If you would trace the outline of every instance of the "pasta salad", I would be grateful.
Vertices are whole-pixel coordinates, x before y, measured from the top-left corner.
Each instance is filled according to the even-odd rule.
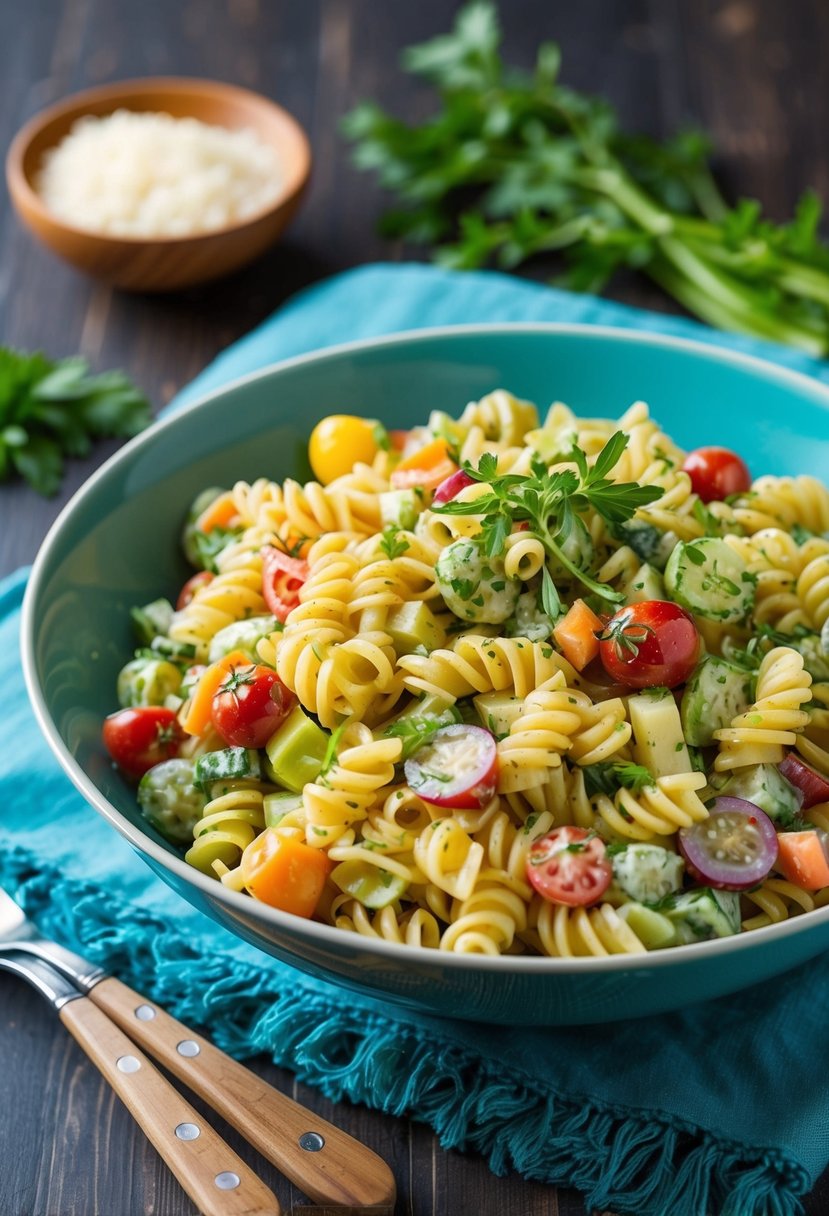
[[[119,674],[118,709],[103,724],[103,741],[113,761],[134,780],[143,817],[205,875],[279,909],[387,941],[457,952],[587,956],[641,953],[760,928],[829,903],[829,489],[811,476],[752,478],[738,454],[714,446],[685,453],[638,402],[618,420],[582,418],[555,403],[541,423],[535,406],[499,389],[465,408],[458,419],[434,410],[426,425],[388,433],[379,423],[347,415],[325,418],[311,434],[309,457],[316,481],[257,481],[203,491],[183,528],[183,549],[195,572],[173,601],[159,600],[132,611],[140,648]]]

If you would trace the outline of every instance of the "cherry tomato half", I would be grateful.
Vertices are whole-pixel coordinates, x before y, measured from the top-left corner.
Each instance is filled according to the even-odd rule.
[[[289,613],[299,603],[299,592],[308,577],[309,567],[306,561],[291,557],[272,546],[264,546],[261,551],[263,562],[263,586],[262,593],[269,611],[281,622],[285,622]]]
[[[104,722],[102,732],[103,743],[115,763],[129,776],[140,777],[151,768],[163,761],[177,757],[181,743],[185,737],[173,710],[160,706],[139,706],[121,710],[107,717]]]
[[[315,476],[321,484],[327,485],[341,476],[351,472],[357,462],[371,464],[379,450],[377,425],[374,421],[347,415],[333,415],[321,420],[313,430],[309,443],[309,460]]]
[[[601,661],[608,674],[616,681],[632,688],[663,686],[672,688],[685,682],[697,664],[701,647],[701,639],[691,615],[674,602],[653,600],[626,606],[613,615],[599,636]]]
[[[179,611],[186,607],[193,599],[197,592],[213,580],[214,574],[209,571],[200,571],[189,578],[183,585],[179,593],[176,604],[176,609]]]
[[[237,664],[231,667],[213,697],[211,709],[211,719],[217,732],[228,745],[256,749],[264,746],[289,714],[295,703],[295,696],[282,683],[273,669],[257,664]]]
[[[570,907],[591,905],[601,899],[611,882],[612,868],[607,856],[605,843],[593,833],[577,826],[563,826],[534,841],[527,855],[526,868],[527,879],[535,890],[548,901]]]
[[[488,804],[497,789],[498,759],[495,739],[489,731],[474,725],[459,723],[443,727],[436,732],[430,742],[421,747],[405,761],[404,770],[406,780],[413,791],[424,801],[437,806],[464,809],[480,809]]]
[[[727,496],[748,492],[751,487],[751,476],[748,468],[740,456],[728,449],[716,446],[707,446],[695,450],[688,454],[682,468],[689,475],[693,490],[704,503],[724,500]]]

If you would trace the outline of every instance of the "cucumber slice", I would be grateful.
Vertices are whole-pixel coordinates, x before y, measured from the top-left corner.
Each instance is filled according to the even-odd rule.
[[[700,888],[667,897],[656,909],[672,920],[676,930],[678,945],[734,935],[740,932],[740,906],[739,895],[735,892]]]
[[[776,766],[771,764],[759,764],[744,768],[731,777],[718,792],[725,796],[741,798],[756,805],[772,819],[778,828],[789,829],[798,824],[803,797],[780,772]]]
[[[231,747],[205,753],[198,758],[195,765],[194,784],[205,792],[212,783],[226,780],[259,780],[261,776],[259,756],[257,751],[240,747]]]
[[[192,664],[196,657],[196,648],[194,644],[182,642],[159,634],[151,640],[149,650],[152,655],[163,657],[172,662],[188,665]]]
[[[117,682],[117,694],[119,705],[127,707],[165,704],[166,697],[178,695],[182,681],[182,676],[179,668],[167,660],[138,657],[125,665],[119,674]]]
[[[259,662],[256,650],[257,642],[283,627],[273,615],[259,615],[231,623],[216,633],[210,641],[207,658],[209,663],[215,662],[236,649],[240,649],[250,656],[252,662]]]
[[[266,772],[277,784],[295,793],[301,793],[304,785],[315,780],[320,773],[330,737],[328,733],[319,727],[297,704],[265,747],[267,759]]]
[[[665,568],[665,582],[668,593],[681,606],[704,618],[726,622],[738,622],[749,616],[754,606],[756,582],[756,576],[750,573],[739,555],[721,538],[705,537],[697,540],[677,544]]]
[[[371,909],[378,909],[388,906],[403,895],[408,885],[403,878],[360,860],[356,859],[340,863],[335,867],[330,876],[333,882],[344,892],[349,894],[364,906]]]
[[[142,777],[138,787],[137,796],[142,815],[151,826],[170,842],[179,845],[192,843],[194,827],[201,817],[207,800],[204,792],[195,785],[195,765],[191,760],[175,758],[163,762],[153,767]]]
[[[277,827],[286,814],[301,809],[303,805],[303,795],[289,792],[266,794],[263,800],[263,808],[266,827]]]
[[[658,845],[647,843],[628,845],[621,850],[613,852],[610,858],[615,886],[627,900],[649,903],[657,903],[666,896],[681,889],[685,864],[680,856]]]
[[[158,635],[167,635],[172,621],[173,613],[173,605],[166,599],[160,598],[141,607],[133,607],[130,614],[135,632],[140,644],[149,646]]]
[[[446,633],[429,607],[421,601],[412,601],[403,604],[389,613],[385,626],[385,632],[389,634],[398,656],[414,653],[430,652],[444,645],[446,641]]]
[[[665,915],[638,902],[628,902],[617,908],[617,913],[637,936],[647,950],[664,948],[676,944],[677,932],[674,923]]]
[[[417,519],[424,509],[424,497],[422,489],[418,488],[383,492],[379,496],[379,501],[381,522],[385,526],[392,525],[403,530],[410,530],[414,528]]]
[[[680,711],[683,732],[687,742],[696,748],[713,745],[715,731],[729,726],[733,718],[747,709],[753,701],[752,677],[749,673],[723,658],[709,655],[700,662],[692,674],[683,693]]]

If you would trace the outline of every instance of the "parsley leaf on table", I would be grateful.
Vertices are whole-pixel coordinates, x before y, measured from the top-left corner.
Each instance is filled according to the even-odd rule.
[[[22,476],[37,492],[47,496],[55,494],[60,487],[65,457],[79,457],[88,454],[94,439],[101,437],[132,437],[151,422],[151,410],[147,400],[122,372],[114,371],[90,376],[86,361],[78,356],[53,362],[40,353],[26,353],[0,346],[0,481]]]

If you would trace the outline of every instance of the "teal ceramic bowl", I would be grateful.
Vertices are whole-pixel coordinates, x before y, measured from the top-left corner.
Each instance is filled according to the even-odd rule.
[[[729,993],[786,971],[829,947],[829,908],[741,936],[653,953],[643,958],[559,959],[451,955],[371,940],[287,915],[225,889],[192,868],[138,817],[133,789],[110,766],[99,744],[102,719],[114,708],[116,675],[132,649],[129,608],[177,590],[187,575],[178,542],[181,520],[198,490],[264,475],[279,480],[302,469],[308,432],[321,417],[333,412],[365,414],[398,428],[422,421],[432,407],[457,414],[466,403],[501,385],[543,407],[558,398],[585,415],[617,416],[636,399],[644,399],[669,432],[687,448],[715,442],[740,450],[755,472],[828,474],[829,466],[829,391],[811,380],[756,360],[680,340],[588,327],[545,325],[499,325],[421,332],[351,345],[286,362],[240,380],[162,422],[123,448],[89,480],[56,521],[35,563],[24,608],[23,655],[30,694],[42,729],[68,775],[86,798],[178,894],[245,940],[300,969],[418,1010],[496,1023],[567,1024],[641,1016]]]

